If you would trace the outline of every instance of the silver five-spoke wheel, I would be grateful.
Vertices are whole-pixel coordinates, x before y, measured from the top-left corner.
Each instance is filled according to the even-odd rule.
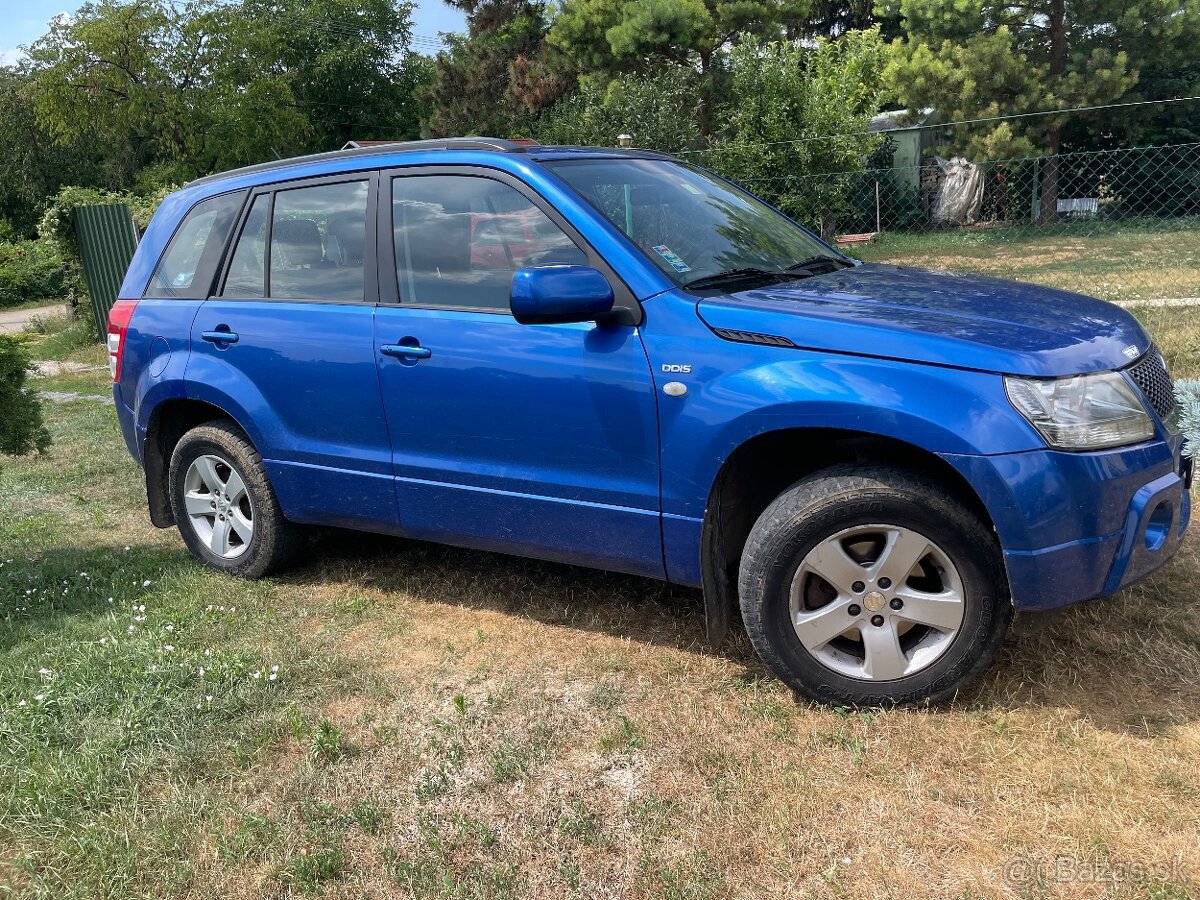
[[[184,479],[184,500],[191,527],[212,553],[225,559],[234,559],[245,553],[254,535],[254,508],[242,477],[228,461],[217,455],[208,454],[197,457],[187,469]]]
[[[947,554],[931,540],[913,529],[885,524],[870,524],[841,530],[813,547],[804,557],[790,585],[791,622],[801,643],[820,664],[847,677],[871,681],[889,681],[909,676],[929,666],[947,650],[962,626],[964,615],[964,590],[961,576]]]

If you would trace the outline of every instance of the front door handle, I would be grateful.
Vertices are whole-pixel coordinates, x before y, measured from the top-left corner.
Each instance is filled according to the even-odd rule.
[[[202,332],[202,340],[219,345],[237,343],[240,336],[236,333],[228,330],[215,330]]]
[[[381,345],[380,352],[387,356],[404,359],[427,359],[431,357],[431,351],[427,348],[417,345],[393,344]]]

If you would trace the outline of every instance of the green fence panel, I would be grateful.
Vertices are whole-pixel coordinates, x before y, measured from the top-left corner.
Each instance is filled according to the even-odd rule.
[[[116,300],[120,287],[137,246],[138,236],[136,226],[126,204],[107,204],[102,205],[77,207],[74,212],[74,225],[97,334],[102,341],[106,336],[108,314]]]

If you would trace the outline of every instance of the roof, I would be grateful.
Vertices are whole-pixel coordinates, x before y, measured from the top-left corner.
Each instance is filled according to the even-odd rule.
[[[404,141],[351,141],[341,150],[274,160],[201,177],[189,183],[188,187],[216,182],[242,176],[309,164],[378,156],[388,156],[411,152],[466,150],[528,155],[540,159],[577,155],[643,158],[671,158],[666,154],[653,151],[616,148],[540,145],[528,139],[503,139],[487,137],[452,137],[439,139]]]

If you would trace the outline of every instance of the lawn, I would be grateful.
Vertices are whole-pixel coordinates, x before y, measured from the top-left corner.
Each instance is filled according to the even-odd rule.
[[[976,229],[924,234],[884,233],[870,243],[847,248],[863,260],[975,272],[1049,285],[1111,300],[1131,301],[1161,298],[1200,297],[1200,227],[1170,229],[1161,225],[1154,227],[1128,227],[1089,235],[1069,226],[1017,234],[1005,229]]]
[[[322,536],[302,569],[256,584],[225,579],[193,565],[174,530],[158,531],[146,519],[140,473],[125,453],[110,405],[82,398],[46,407],[54,444],[45,457],[0,463],[0,897],[268,898],[285,896],[467,898],[541,897],[1188,898],[1200,891],[1196,839],[1200,831],[1200,613],[1193,588],[1200,576],[1197,529],[1170,568],[1110,600],[1074,609],[1041,634],[1009,643],[979,686],[944,709],[855,711],[801,705],[760,666],[744,638],[717,652],[704,646],[699,594],[640,579],[397,540],[333,533]],[[1140,311],[1181,374],[1200,375],[1200,341],[1191,310]],[[33,354],[102,366],[102,349],[59,335],[34,339]],[[105,395],[107,374],[97,368],[39,380],[39,389]]]

